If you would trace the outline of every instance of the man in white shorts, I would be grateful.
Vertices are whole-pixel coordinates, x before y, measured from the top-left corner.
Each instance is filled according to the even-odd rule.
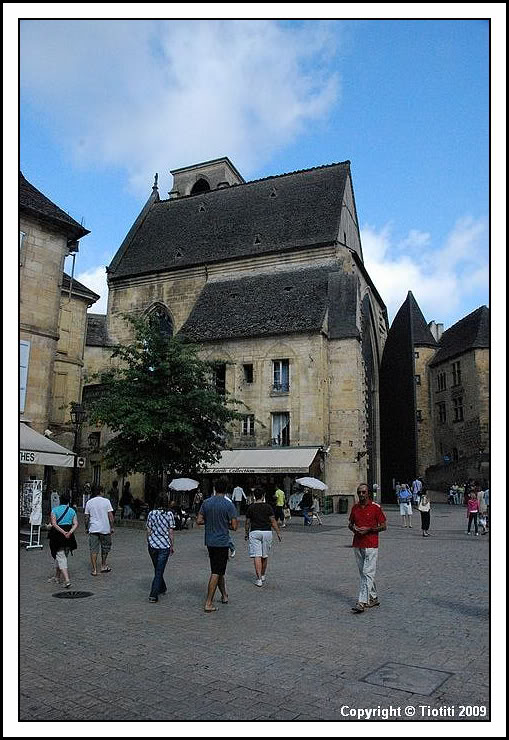
[[[264,502],[264,489],[258,488],[254,491],[255,502],[249,506],[246,512],[245,533],[245,539],[249,541],[248,555],[253,558],[256,576],[255,585],[259,587],[263,586],[268,562],[268,557],[272,544],[272,529],[275,530],[280,542],[282,541],[278,524],[275,518],[273,508],[268,504]]]

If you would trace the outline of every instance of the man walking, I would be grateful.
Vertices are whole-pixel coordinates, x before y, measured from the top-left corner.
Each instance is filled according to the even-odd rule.
[[[89,535],[89,545],[92,569],[91,575],[98,576],[97,565],[97,557],[100,549],[101,553],[101,573],[108,573],[112,569],[106,565],[107,557],[111,549],[111,536],[114,530],[113,525],[113,511],[110,500],[104,497],[101,489],[92,491],[91,497],[87,502],[85,508],[85,527],[86,531]]]
[[[386,517],[381,507],[370,500],[368,485],[363,483],[358,486],[357,491],[359,502],[352,507],[349,522],[349,528],[354,534],[352,546],[354,550],[360,574],[360,588],[358,601],[352,609],[353,613],[363,613],[365,609],[381,605],[377,596],[375,581],[378,553],[378,533],[387,529]]]
[[[241,509],[241,505],[243,500],[247,500],[244,491],[241,486],[237,486],[233,490],[232,496],[232,500],[235,505],[236,510],[238,515],[240,515]]]
[[[225,498],[227,484],[223,478],[215,483],[215,494],[203,502],[196,520],[197,525],[205,525],[205,544],[208,549],[210,561],[211,573],[208,584],[206,602],[203,610],[208,613],[218,611],[213,604],[216,589],[219,588],[221,595],[221,603],[228,604],[228,595],[226,590],[225,575],[229,550],[230,530],[235,531],[238,525],[236,509],[232,502]]]

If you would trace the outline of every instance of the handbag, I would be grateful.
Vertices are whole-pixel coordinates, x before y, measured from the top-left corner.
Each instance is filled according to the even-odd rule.
[[[289,507],[285,507],[284,506],[283,511],[284,518],[290,518],[291,516],[291,511]]]

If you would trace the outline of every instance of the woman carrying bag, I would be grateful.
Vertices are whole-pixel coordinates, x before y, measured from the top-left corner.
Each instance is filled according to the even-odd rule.
[[[69,577],[68,570],[67,555],[77,549],[77,545],[74,533],[78,526],[77,516],[75,510],[70,507],[70,497],[68,493],[61,496],[61,504],[51,510],[51,528],[48,535],[51,554],[56,563],[56,570],[55,577],[50,578],[49,582],[62,583],[61,576],[64,580],[64,587],[68,589],[71,585]]]

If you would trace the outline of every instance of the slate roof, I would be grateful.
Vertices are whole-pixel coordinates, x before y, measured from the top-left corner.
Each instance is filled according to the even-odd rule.
[[[253,275],[231,280],[213,281],[206,284],[186,322],[180,332],[195,341],[205,341],[275,335],[285,333],[318,331],[322,328],[326,313],[329,308],[329,324],[333,323],[332,338],[360,335],[355,324],[356,311],[350,307],[356,296],[356,276],[346,275],[329,267],[321,267]],[[335,322],[330,319],[336,315]]]
[[[409,290],[406,301],[407,306],[406,308],[409,312],[411,321],[413,345],[416,346],[423,346],[436,347],[437,343],[430,330],[420,308],[417,303],[411,291]]]
[[[109,341],[107,330],[107,316],[102,314],[89,313],[87,315],[87,322],[86,345],[89,346],[112,346],[112,342]]]
[[[344,189],[350,170],[350,161],[338,163],[235,185],[222,189],[176,199],[152,202],[137,227],[131,230],[107,270],[111,280],[176,268],[180,268],[334,242],[338,235]]]
[[[71,236],[79,238],[91,232],[82,226],[33,186],[20,171],[19,176],[19,205],[20,211],[27,211],[43,220],[48,221],[58,226]]]
[[[99,300],[100,296],[75,279],[73,277],[72,286],[72,292],[92,299],[92,302]],[[70,290],[70,286],[71,278],[68,274],[64,272],[63,274],[62,289],[68,292]]]
[[[439,349],[429,366],[433,366],[473,349],[490,347],[490,316],[489,307],[482,306],[477,309],[459,321],[443,333],[439,343]]]

